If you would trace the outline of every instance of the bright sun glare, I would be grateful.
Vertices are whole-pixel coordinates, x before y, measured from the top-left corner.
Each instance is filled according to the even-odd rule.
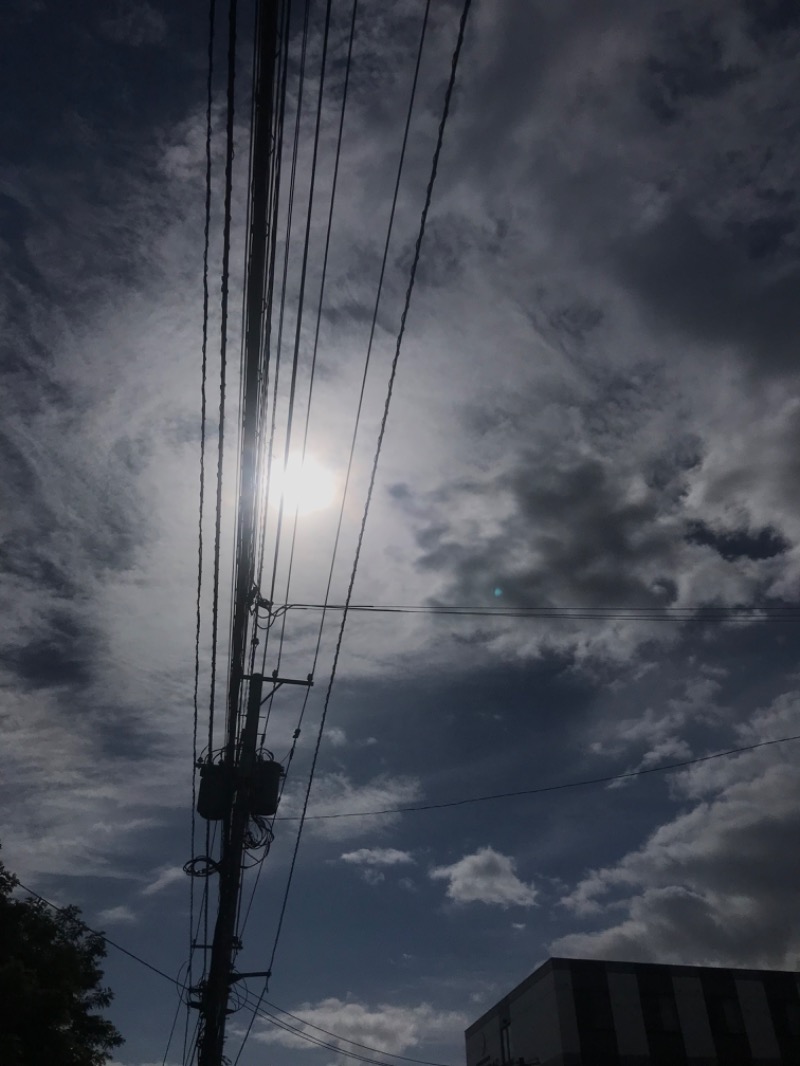
[[[328,507],[333,501],[335,486],[335,479],[332,473],[311,457],[307,455],[303,462],[299,456],[290,456],[285,471],[280,461],[273,466],[272,477],[274,492],[273,499],[277,502],[282,490],[284,499],[284,512],[290,515],[296,511],[300,515],[306,515]]]

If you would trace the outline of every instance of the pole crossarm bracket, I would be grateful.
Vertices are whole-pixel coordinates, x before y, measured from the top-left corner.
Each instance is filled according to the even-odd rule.
[[[271,971],[255,971],[251,972],[234,972],[230,974],[229,980],[231,984],[243,979],[261,977],[268,979],[271,977]]]
[[[272,698],[281,686],[286,685],[302,686],[308,688],[313,687],[314,682],[310,674],[306,679],[296,679],[282,678],[277,676],[276,670],[271,677],[273,687],[261,701],[261,707]]]

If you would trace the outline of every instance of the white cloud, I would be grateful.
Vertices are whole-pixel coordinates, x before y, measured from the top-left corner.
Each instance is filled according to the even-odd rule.
[[[536,890],[533,885],[524,883],[515,873],[515,861],[490,847],[485,847],[449,866],[437,867],[431,870],[429,876],[433,879],[443,879],[449,881],[447,892],[449,898],[459,903],[476,902],[506,906],[513,904],[527,907],[535,904]]]
[[[392,848],[362,848],[355,851],[345,853],[340,856],[341,861],[358,867],[362,877],[368,884],[375,885],[385,882],[385,875],[379,867],[391,867],[415,862],[411,853]]]
[[[344,747],[347,743],[347,736],[345,730],[339,727],[334,726],[327,729],[325,735],[327,742],[334,747]]]
[[[186,879],[186,875],[181,867],[170,866],[162,869],[157,875],[156,879],[142,889],[140,894],[148,896],[155,894],[167,887],[177,882],[185,883]]]
[[[107,924],[131,924],[137,921],[137,917],[133,911],[128,907],[124,905],[113,907],[99,911],[97,916],[100,922]]]
[[[387,829],[399,821],[400,815],[371,815],[357,816],[358,812],[389,810],[411,804],[421,798],[420,783],[416,778],[381,775],[362,785],[356,785],[343,772],[316,776],[306,829],[332,840],[342,840]],[[281,803],[281,816],[294,815],[301,810],[302,801],[299,793],[288,791]],[[349,817],[314,820],[313,815],[349,814]]]
[[[672,787],[677,798],[688,804],[682,812],[656,829],[642,845],[613,864],[589,872],[561,902],[578,917],[601,923],[601,928],[562,936],[550,946],[554,954],[583,955],[693,963],[795,968],[800,960],[800,930],[788,920],[798,875],[796,842],[800,829],[800,779],[796,770],[796,754],[789,745],[763,748],[731,758],[698,764],[675,776]],[[778,698],[770,708],[739,729],[740,744],[796,733],[800,730],[800,704],[793,694]]]
[[[340,857],[342,861],[354,864],[372,866],[390,866],[415,862],[411,853],[392,848],[362,848],[351,852],[343,853]]]
[[[427,1042],[445,1042],[460,1043],[468,1019],[461,1012],[439,1011],[427,1004],[410,1007],[401,1007],[385,1004],[372,1007],[356,1002],[328,998],[315,1005],[305,1004],[293,1009],[292,1013],[312,1024],[344,1038],[387,1053],[399,1053]],[[260,1042],[313,1051],[315,1047],[298,1035],[268,1026],[252,1035]],[[346,1054],[347,1046],[345,1042],[313,1029],[307,1029],[308,1034],[335,1042]],[[293,1019],[288,1019],[292,1025],[302,1025]]]

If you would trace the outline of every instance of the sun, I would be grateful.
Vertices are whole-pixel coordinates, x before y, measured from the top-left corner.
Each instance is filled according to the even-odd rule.
[[[285,514],[307,515],[325,509],[333,503],[336,483],[333,473],[308,454],[304,460],[298,455],[291,455],[285,467],[279,462],[273,467],[272,478],[276,502],[282,493]]]

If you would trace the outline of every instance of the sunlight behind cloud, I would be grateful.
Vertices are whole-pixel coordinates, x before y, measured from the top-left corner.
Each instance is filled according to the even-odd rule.
[[[332,504],[336,486],[336,480],[332,472],[308,454],[303,460],[300,455],[290,455],[285,467],[280,463],[276,463],[272,468],[270,492],[271,501],[277,506],[282,495],[285,514],[295,514],[302,516],[323,510]]]

